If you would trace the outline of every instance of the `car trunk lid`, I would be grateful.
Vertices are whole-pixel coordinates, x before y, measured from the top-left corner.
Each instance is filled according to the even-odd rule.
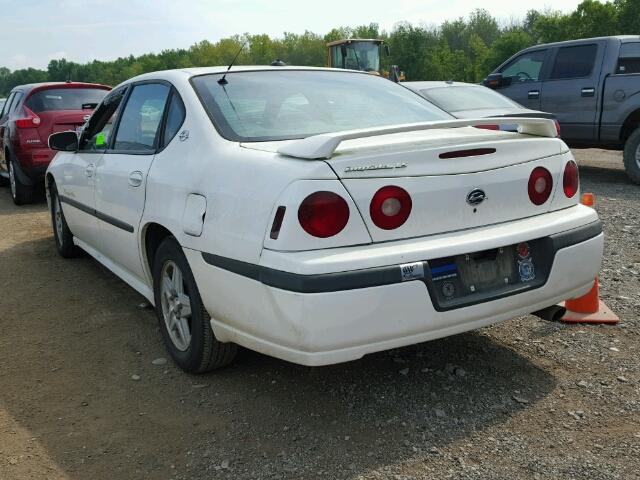
[[[505,132],[488,131],[469,127],[460,129],[433,129],[342,140],[327,161],[354,200],[374,242],[379,242],[437,234],[505,222],[541,214],[550,210],[555,192],[562,181],[562,173],[566,159],[561,153],[568,151],[563,142],[552,137],[552,130],[544,137]],[[387,186],[397,186],[409,193],[412,203],[411,215],[399,228],[388,230],[376,226],[370,214],[371,203],[376,191]],[[539,165],[550,171],[553,179],[553,189],[548,200],[541,205],[536,205],[529,199],[528,184],[531,173]],[[245,147],[271,151],[286,151],[288,147],[279,142],[268,144],[244,144]],[[480,202],[469,197],[474,191],[478,196],[478,189],[482,198]]]

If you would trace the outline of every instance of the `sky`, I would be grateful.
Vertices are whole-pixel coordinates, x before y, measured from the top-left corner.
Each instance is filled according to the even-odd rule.
[[[26,67],[45,68],[50,60],[63,58],[81,63],[95,59],[110,60],[123,56],[155,52],[171,48],[186,48],[201,40],[215,41],[236,34],[249,33],[253,34],[264,33],[277,37],[286,32],[303,33],[306,29],[322,35],[335,27],[378,23],[382,29],[391,30],[396,22],[407,21],[415,25],[437,25],[444,21],[466,16],[477,8],[483,8],[503,22],[523,18],[528,9],[572,11],[579,4],[578,0],[533,1],[485,0],[478,2],[459,0],[174,0],[0,0],[0,64],[13,70]]]

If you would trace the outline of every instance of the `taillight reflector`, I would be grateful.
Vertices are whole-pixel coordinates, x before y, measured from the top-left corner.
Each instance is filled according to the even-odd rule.
[[[349,221],[349,207],[346,201],[336,193],[328,191],[318,191],[306,197],[301,204],[298,210],[298,220],[303,229],[312,236],[323,238],[331,237],[341,232]]]
[[[270,233],[270,238],[274,240],[278,238],[286,210],[286,206],[279,206],[276,211]]]
[[[572,198],[577,192],[579,188],[579,174],[578,167],[575,161],[569,161],[565,166],[563,177],[563,189],[565,194],[568,198]]]
[[[542,205],[548,200],[552,190],[553,184],[552,174],[544,167],[536,167],[531,173],[528,184],[528,192],[531,202],[537,205]]]
[[[376,226],[382,229],[389,230],[397,228],[404,224],[410,215],[412,208],[412,201],[410,196],[403,188],[396,186],[386,186],[379,189],[374,195],[370,204],[370,215],[372,220]]]

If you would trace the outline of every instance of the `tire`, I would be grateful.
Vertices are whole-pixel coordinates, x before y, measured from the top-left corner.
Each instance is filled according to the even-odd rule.
[[[35,196],[35,190],[34,186],[23,184],[15,172],[15,166],[13,158],[8,158],[9,179],[11,195],[14,203],[18,206],[33,203]]]
[[[221,343],[215,338],[210,323],[210,317],[203,305],[194,277],[181,247],[173,237],[168,237],[158,246],[153,265],[153,274],[155,309],[165,345],[174,362],[183,370],[190,373],[202,373],[225,366],[232,362],[237,353],[237,345],[230,343]]]
[[[627,174],[631,181],[637,184],[640,184],[640,128],[637,128],[628,138],[625,144],[623,156],[624,160],[624,166]]]
[[[64,258],[72,258],[78,256],[80,249],[73,243],[73,236],[66,222],[55,183],[51,183],[50,189],[51,209],[50,207],[53,233],[57,251]]]

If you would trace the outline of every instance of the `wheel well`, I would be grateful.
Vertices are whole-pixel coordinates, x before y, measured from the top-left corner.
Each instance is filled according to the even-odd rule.
[[[150,223],[145,230],[144,242],[146,259],[149,272],[151,272],[153,268],[153,262],[157,249],[164,239],[173,235],[170,231],[161,225],[154,223]]]
[[[627,139],[640,124],[640,109],[633,112],[628,116],[623,125],[621,131],[621,140],[625,143]]]

